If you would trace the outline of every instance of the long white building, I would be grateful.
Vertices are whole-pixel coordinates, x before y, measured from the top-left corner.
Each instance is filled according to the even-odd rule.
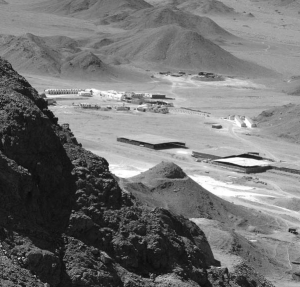
[[[241,116],[236,115],[235,117],[235,121],[238,126],[241,127],[246,127],[246,125],[244,121],[239,117]]]
[[[252,122],[254,121],[248,117],[245,117],[245,125],[246,123],[247,127],[252,128],[257,127],[256,123]]]

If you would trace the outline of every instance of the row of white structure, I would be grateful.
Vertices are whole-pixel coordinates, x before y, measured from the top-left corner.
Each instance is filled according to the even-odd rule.
[[[44,90],[45,93],[51,95],[55,95],[72,94],[77,94],[82,91],[86,91],[83,89],[48,89]]]
[[[255,123],[248,117],[242,117],[245,119],[241,119],[243,118],[237,115],[234,118],[234,119],[236,123],[239,127],[247,127],[252,128],[257,127],[256,123]]]

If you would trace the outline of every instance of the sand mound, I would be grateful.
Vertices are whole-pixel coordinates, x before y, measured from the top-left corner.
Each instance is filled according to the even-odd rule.
[[[0,0],[0,5],[3,4],[9,4],[4,0]]]
[[[209,192],[190,178],[176,165],[172,163],[164,162],[149,170],[134,177],[121,180],[122,184],[126,190],[130,192],[141,201],[151,207],[161,207],[166,208],[175,213],[180,214],[189,218],[197,218],[201,217],[210,219],[214,219],[230,226],[234,226],[237,228],[248,228],[250,224],[254,226],[264,225],[268,229],[267,221],[272,225],[274,219],[262,214],[228,202],[216,196]]]
[[[255,119],[258,123],[259,127],[264,129],[264,132],[274,136],[280,137],[280,138],[288,141],[300,143],[300,129],[299,125],[300,105],[289,104],[264,111]]]
[[[238,75],[267,76],[270,71],[257,65],[238,59],[212,42],[206,39],[196,32],[179,27],[176,25],[166,25],[155,29],[148,29],[138,33],[130,34],[110,45],[104,47],[100,50],[102,54],[109,55],[114,55],[132,62],[140,66],[144,67],[148,66],[157,69],[183,69],[197,71],[204,70],[233,75],[240,74]]]
[[[150,4],[142,0],[74,0],[57,0],[53,1],[46,1],[40,4],[34,6],[34,8],[41,11],[46,12],[65,15],[75,15],[87,19],[98,19],[101,17],[127,13],[138,10],[151,7]]]
[[[204,37],[211,40],[222,41],[237,39],[238,38],[228,32],[222,28],[209,18],[197,16],[190,13],[169,7],[159,7],[157,8],[151,8],[138,11],[130,16],[121,24],[123,28],[130,29],[134,29],[143,30],[145,29],[162,27],[168,25],[175,25],[198,33]]]

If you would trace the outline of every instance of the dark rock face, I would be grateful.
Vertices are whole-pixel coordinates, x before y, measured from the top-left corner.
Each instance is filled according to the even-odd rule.
[[[70,130],[57,125],[57,120],[47,108],[47,104],[29,84],[24,78],[17,74],[7,62],[0,58],[0,228],[0,264],[3,271],[0,275],[0,286],[90,286],[208,286],[214,286],[207,273],[207,269],[218,263],[214,258],[204,233],[192,222],[160,208],[149,210],[142,206],[129,194],[122,191],[109,171],[107,161],[83,149],[77,142]]]

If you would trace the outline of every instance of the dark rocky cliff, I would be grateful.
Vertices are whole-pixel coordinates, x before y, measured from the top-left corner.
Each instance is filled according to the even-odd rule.
[[[0,286],[91,286],[206,286],[257,286],[254,280],[248,282],[247,276],[238,284],[239,275],[209,269],[213,265],[218,265],[203,232],[191,221],[159,208],[150,210],[142,206],[129,194],[121,190],[114,177],[110,173],[107,161],[83,149],[70,130],[59,126],[55,117],[48,109],[46,103],[22,76],[16,73],[8,62],[0,59],[0,258]]]

